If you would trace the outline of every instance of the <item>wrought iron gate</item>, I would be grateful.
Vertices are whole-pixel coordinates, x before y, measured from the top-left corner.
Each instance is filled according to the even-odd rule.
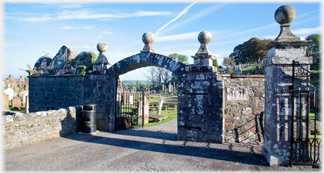
[[[120,130],[134,128],[140,127],[144,127],[144,115],[144,99],[145,95],[143,87],[141,92],[137,92],[135,88],[129,88],[126,86],[124,87],[118,77],[117,76],[116,97],[116,111],[115,126],[115,130]]]
[[[292,73],[293,73],[291,92],[292,92],[292,105],[291,128],[291,154],[290,161],[291,165],[295,165],[299,164],[304,165],[310,164],[315,166],[321,163],[320,157],[321,153],[321,139],[317,133],[316,128],[317,114],[317,110],[315,105],[315,116],[310,116],[310,92],[316,93],[316,88],[310,84],[310,64],[305,64],[301,65],[298,61],[293,61]]]

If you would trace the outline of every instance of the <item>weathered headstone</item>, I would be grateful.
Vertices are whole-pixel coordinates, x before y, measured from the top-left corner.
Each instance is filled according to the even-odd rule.
[[[126,104],[126,93],[122,93],[123,100],[123,104]]]
[[[16,108],[20,110],[21,106],[21,98],[19,97],[14,97],[12,100],[12,109]]]
[[[22,98],[22,106],[26,106],[25,105],[26,100],[25,99],[28,94],[28,91],[24,90],[23,90],[19,93],[19,97]]]
[[[14,97],[18,96],[19,87],[18,89],[18,87],[14,87]]]
[[[235,76],[236,75],[238,75],[242,74],[241,65],[242,64],[239,64],[238,69],[234,71]]]
[[[169,91],[167,92],[172,93],[173,89],[173,87],[169,81],[169,89],[168,87]]]
[[[8,102],[9,100],[9,95],[8,95],[4,93],[3,94],[3,110],[9,110]]]
[[[163,104],[163,100],[162,98],[159,102],[157,113],[159,115],[160,115],[162,110]]]
[[[162,85],[162,91],[164,94],[165,91],[165,87],[163,83]]]

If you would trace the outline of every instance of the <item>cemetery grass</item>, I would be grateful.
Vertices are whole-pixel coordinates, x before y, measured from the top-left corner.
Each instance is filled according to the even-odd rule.
[[[240,69],[242,70],[242,74],[250,73],[248,72],[251,70],[255,71],[256,70],[256,66],[253,66],[249,67]],[[232,69],[229,73],[225,73],[228,74],[234,74],[234,72]],[[259,66],[260,71],[263,67],[262,65],[259,65]]]
[[[149,119],[149,123],[145,124],[144,123],[144,127],[154,126],[159,124],[167,122],[175,118],[177,118],[177,110],[173,109],[175,108],[171,106],[168,106],[168,110],[165,110],[164,107],[162,108],[161,115],[164,116],[169,116],[165,119],[158,122],[150,118]],[[156,105],[155,109],[156,108],[154,112],[152,113],[156,113],[158,107]],[[150,106],[150,108],[155,108],[152,106]]]
[[[164,116],[169,116],[166,119],[162,120],[159,122],[153,119],[149,118],[149,123],[145,124],[144,123],[144,127],[154,126],[159,124],[167,122],[175,118],[177,118],[177,110],[175,110],[174,105],[169,105],[167,110],[166,111],[164,105],[162,108],[161,115]],[[159,98],[154,96],[151,96],[150,99],[151,102],[158,102],[159,100]],[[168,94],[162,93],[161,95],[170,97],[177,98],[177,95]],[[154,106],[150,105],[150,108],[154,108],[156,109],[152,112],[155,113],[156,113],[158,108],[158,105]],[[163,103],[164,102],[169,99],[164,99]]]
[[[317,64],[312,65],[310,66],[311,72],[311,76],[319,76],[319,75],[321,71],[320,66]],[[311,81],[310,81],[313,86],[315,87],[319,85],[320,84],[319,77],[317,78],[311,79]]]
[[[175,98],[178,98],[178,96],[173,94],[163,93],[160,94],[163,96]]]

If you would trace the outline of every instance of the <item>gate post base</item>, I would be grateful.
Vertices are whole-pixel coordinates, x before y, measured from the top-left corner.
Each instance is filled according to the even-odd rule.
[[[263,146],[262,149],[262,154],[265,158],[271,167],[274,166],[288,166],[290,163],[290,158],[287,156],[271,155]]]
[[[114,132],[115,130],[115,117],[112,113],[111,115],[110,113],[109,118],[108,131],[110,132]]]

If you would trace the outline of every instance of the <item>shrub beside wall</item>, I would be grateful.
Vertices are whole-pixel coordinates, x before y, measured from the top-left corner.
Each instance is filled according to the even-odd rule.
[[[35,143],[44,140],[56,138],[65,136],[70,134],[74,134],[81,130],[82,120],[82,106],[77,106],[75,107],[69,107],[65,109],[43,111],[32,113],[12,113],[12,115],[3,115],[4,121],[3,127],[4,137],[4,149],[10,149],[18,147],[25,145]]]

